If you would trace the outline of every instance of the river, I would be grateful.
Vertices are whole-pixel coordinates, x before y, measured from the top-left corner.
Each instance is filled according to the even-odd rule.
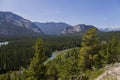
[[[5,41],[7,42],[0,42],[0,47],[3,45],[8,45],[9,43],[9,41]]]
[[[56,57],[57,55],[57,50],[56,52],[52,52],[52,53],[51,57],[47,59],[48,60],[44,62],[46,63],[43,64],[45,64]]]

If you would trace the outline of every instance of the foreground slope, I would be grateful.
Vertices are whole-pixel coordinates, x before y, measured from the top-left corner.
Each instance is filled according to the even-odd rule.
[[[117,63],[113,65],[108,67],[104,73],[102,74],[97,78],[94,80],[120,80],[120,63]]]

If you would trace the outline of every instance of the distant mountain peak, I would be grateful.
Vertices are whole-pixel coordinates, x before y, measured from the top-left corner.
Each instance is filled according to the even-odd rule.
[[[106,32],[115,31],[120,31],[120,27],[106,27],[104,28],[100,28],[100,31]]]
[[[79,25],[71,26],[70,26],[64,29],[61,33],[62,34],[69,34],[73,33],[84,32],[89,29],[93,27],[97,28],[95,26],[82,24],[77,24]]]
[[[6,11],[8,12],[4,12],[0,11],[0,33],[5,34],[16,34],[13,32],[17,32],[15,33],[19,32],[20,35],[20,29],[22,31],[21,34],[24,33],[28,33],[25,31],[31,32],[31,34],[33,30],[33,33],[39,33],[42,34],[43,33],[40,28],[37,27],[34,23],[29,20],[25,19],[22,17],[15,14],[11,12]]]

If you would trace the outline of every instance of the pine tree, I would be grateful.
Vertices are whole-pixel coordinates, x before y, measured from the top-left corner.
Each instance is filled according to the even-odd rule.
[[[26,74],[27,77],[27,80],[45,80],[46,66],[44,64],[45,59],[46,61],[45,55],[43,53],[43,43],[41,39],[39,39],[36,41],[35,48],[35,54],[32,60],[31,61],[30,66],[28,70],[26,72],[27,76]]]
[[[100,48],[100,43],[96,35],[97,29],[96,28],[92,28],[90,29],[89,29],[83,37],[82,40],[81,44],[82,46],[80,50],[80,61],[81,71],[83,71],[83,72],[87,70],[88,69],[93,70],[93,69],[101,67],[100,56],[99,52]]]
[[[58,71],[56,67],[56,65],[57,65],[55,61],[50,61],[46,64],[47,66],[47,78],[50,80],[58,80]]]
[[[107,51],[108,56],[107,61],[108,59],[107,63],[109,64],[113,63],[118,62],[120,61],[119,56],[120,58],[120,44],[118,40],[116,40],[113,36],[112,40],[111,40],[108,42]]]

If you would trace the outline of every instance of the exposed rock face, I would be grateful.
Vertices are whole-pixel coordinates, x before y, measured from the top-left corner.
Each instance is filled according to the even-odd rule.
[[[21,29],[21,33],[26,33],[27,31],[32,33],[32,30],[34,34],[34,32],[37,33],[43,34],[41,33],[43,33],[40,28],[39,28],[32,22],[17,15],[10,12],[0,12],[0,33],[3,34],[16,34],[13,32],[17,32],[16,33],[20,31]]]
[[[107,70],[101,75],[96,79],[94,80],[120,80],[120,63],[117,63],[115,64],[111,67],[107,69],[109,70]]]
[[[84,32],[89,29],[94,27],[95,26],[90,25],[80,24],[79,25],[71,26],[64,29],[61,33],[63,34],[67,34],[80,32]],[[95,28],[96,28],[97,27],[95,27]]]

